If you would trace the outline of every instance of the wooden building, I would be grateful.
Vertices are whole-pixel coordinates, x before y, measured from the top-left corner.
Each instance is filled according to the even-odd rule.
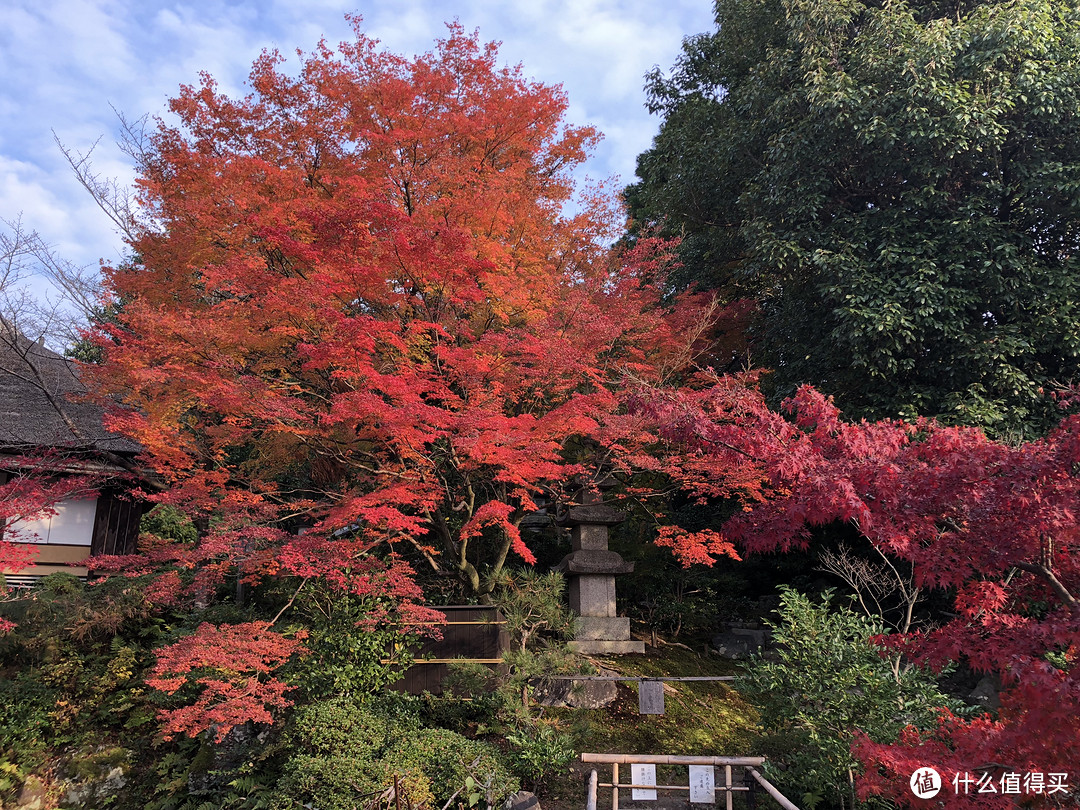
[[[453,661],[458,660],[481,664],[494,668],[502,664],[502,656],[509,646],[509,636],[505,629],[505,619],[495,607],[478,605],[436,606],[434,608],[446,614],[446,623],[440,626],[441,638],[426,640],[415,653],[415,661],[405,674],[403,679],[393,685],[392,689],[416,695],[425,691],[435,694],[442,694],[442,683]]]
[[[34,458],[49,455],[49,475],[91,474],[103,484],[93,497],[72,498],[54,503],[49,513],[29,519],[15,519],[2,526],[3,540],[34,543],[39,551],[34,567],[3,573],[8,585],[28,585],[41,576],[61,570],[86,577],[88,568],[73,564],[99,554],[134,553],[143,505],[126,497],[121,482],[124,466],[141,450],[136,443],[104,430],[102,408],[80,399],[85,393],[77,364],[22,336],[0,320],[0,485],[17,475],[41,474],[41,468],[34,469]]]

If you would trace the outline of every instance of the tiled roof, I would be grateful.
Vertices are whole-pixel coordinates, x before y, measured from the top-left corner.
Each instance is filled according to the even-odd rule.
[[[77,450],[104,450],[116,453],[131,454],[141,451],[138,444],[105,430],[102,423],[103,410],[100,406],[79,400],[86,390],[79,378],[78,364],[20,335],[13,336],[5,324],[0,323],[0,398],[0,448],[11,449],[56,447]],[[68,425],[61,411],[68,416],[75,430]]]

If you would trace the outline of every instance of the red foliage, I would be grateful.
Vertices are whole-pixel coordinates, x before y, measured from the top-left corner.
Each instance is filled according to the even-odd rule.
[[[96,568],[138,575],[164,570],[147,594],[158,605],[198,602],[236,573],[248,584],[273,576],[320,577],[354,593],[378,592],[395,600],[398,616],[426,621],[410,569],[392,550],[457,573],[473,590],[482,591],[481,570],[502,568],[509,555],[534,560],[518,528],[539,497],[561,495],[566,484],[655,438],[621,409],[616,392],[628,378],[665,385],[689,366],[720,313],[704,298],[662,304],[662,287],[672,245],[648,238],[620,255],[609,247],[621,214],[602,188],[575,198],[571,173],[598,137],[592,129],[567,126],[562,90],[526,80],[516,68],[499,68],[495,49],[453,25],[433,52],[410,60],[386,53],[360,32],[336,53],[321,43],[292,77],[280,71],[281,56],[266,53],[254,64],[247,98],[226,98],[208,75],[170,103],[180,126],[159,124],[141,163],[142,235],[131,245],[141,263],[106,271],[107,287],[124,307],[98,336],[106,361],[85,375],[111,411],[107,424],[145,447],[142,461],[170,486],[156,498],[203,522],[199,541],[184,545],[146,536],[141,556],[96,560]],[[174,733],[239,721],[239,707],[281,706],[283,697],[265,676],[272,663],[260,657],[221,681],[204,681],[198,704],[169,717]],[[185,645],[188,657],[220,670],[202,646],[222,639],[207,628]],[[372,560],[375,548],[392,549],[388,563]],[[178,679],[162,670],[156,684],[165,689]]]
[[[645,440],[638,421],[619,414],[615,391],[628,376],[661,384],[688,365],[716,314],[707,301],[659,303],[671,245],[647,238],[621,256],[607,248],[619,211],[601,192],[579,197],[574,217],[561,213],[573,194],[571,173],[598,135],[562,123],[567,101],[560,90],[525,80],[518,69],[497,67],[497,52],[453,24],[434,52],[410,61],[381,51],[362,32],[336,54],[323,44],[304,58],[297,78],[279,72],[280,56],[266,53],[253,67],[251,95],[239,101],[220,95],[209,76],[171,102],[181,127],[159,126],[138,182],[147,222],[144,235],[132,246],[143,263],[107,271],[109,288],[124,304],[117,326],[103,326],[104,367],[93,370],[97,390],[125,403],[110,414],[110,426],[143,443],[146,462],[172,485],[165,499],[192,515],[215,514],[213,527],[195,548],[153,549],[179,567],[197,565],[208,589],[237,567],[250,580],[283,572],[330,577],[334,568],[351,566],[377,544],[411,544],[434,565],[455,570],[476,589],[480,564],[502,565],[508,554],[534,560],[517,527],[540,495],[551,496],[610,452]],[[302,515],[310,530],[300,539],[274,527]]]
[[[638,398],[637,407],[664,424],[663,436],[681,450],[663,465],[691,491],[705,498],[739,491],[746,507],[723,525],[723,537],[754,553],[807,548],[811,528],[841,521],[854,526],[884,553],[911,564],[919,587],[955,589],[955,618],[940,628],[882,640],[918,661],[935,666],[962,659],[977,671],[998,673],[1004,685],[999,720],[946,717],[931,735],[908,734],[894,745],[875,744],[863,738],[856,747],[868,770],[861,787],[864,794],[881,793],[905,805],[918,803],[907,784],[916,766],[933,766],[943,773],[995,770],[1066,772],[1080,761],[1080,669],[1076,666],[1080,643],[1080,476],[1080,417],[1069,416],[1046,438],[1017,446],[990,441],[978,430],[944,427],[932,422],[844,422],[831,402],[808,387],[786,404],[791,420],[769,411],[755,387],[727,378],[701,391]],[[708,556],[693,537],[683,541],[686,558],[697,563]]]
[[[179,708],[160,712],[165,740],[179,734],[195,735],[209,728],[215,729],[217,741],[223,740],[234,726],[250,721],[268,724],[273,721],[272,711],[291,705],[284,694],[291,687],[268,675],[300,649],[299,642],[271,631],[267,622],[250,622],[245,624],[215,626],[204,622],[194,633],[163,649],[147,683],[154,688],[171,695],[186,686],[193,686],[199,694],[194,702]]]

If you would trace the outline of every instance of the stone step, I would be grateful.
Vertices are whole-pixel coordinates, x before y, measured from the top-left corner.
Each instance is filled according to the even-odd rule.
[[[636,653],[644,654],[645,648],[644,641],[636,640],[617,641],[605,640],[577,640],[569,642],[570,649],[577,653],[593,655],[612,655]]]

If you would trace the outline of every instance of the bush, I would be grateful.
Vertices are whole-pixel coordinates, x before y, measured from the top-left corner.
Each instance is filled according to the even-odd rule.
[[[515,770],[534,791],[541,788],[549,774],[566,766],[576,755],[576,750],[572,736],[547,723],[538,722],[529,727],[507,735],[507,740],[514,748],[512,754]]]
[[[352,810],[393,785],[395,777],[413,807],[442,806],[457,790],[465,791],[467,779],[487,787],[484,797],[492,806],[518,788],[495,747],[448,730],[420,728],[409,706],[402,711],[401,701],[372,701],[365,704],[354,698],[338,698],[314,704],[296,712],[286,733],[286,749],[291,752],[277,786],[275,806],[288,809],[307,802],[322,810]]]
[[[399,739],[397,743],[385,752],[385,760],[396,769],[403,767],[409,771],[418,770],[430,780],[432,791],[440,807],[457,791],[464,793],[467,779],[471,776],[476,784],[484,786],[483,796],[488,806],[496,806],[501,799],[517,790],[517,784],[501,760],[498,749],[488,743],[469,739],[447,729],[415,729]]]
[[[411,656],[404,652],[416,639],[416,635],[404,634],[385,622],[374,622],[372,617],[392,613],[394,606],[370,596],[360,597],[320,582],[313,582],[297,597],[296,610],[310,633],[304,645],[310,654],[296,660],[291,666],[295,673],[292,679],[308,700],[321,700],[340,695],[360,696],[374,693],[401,678],[411,662]],[[393,663],[383,663],[391,649],[398,650]]]
[[[782,589],[778,623],[770,624],[777,649],[774,657],[755,656],[735,687],[758,708],[763,728],[763,753],[769,757],[769,776],[780,788],[801,798],[795,802],[812,810],[820,804],[844,808],[856,804],[851,782],[858,764],[850,750],[854,729],[861,729],[876,741],[893,740],[907,724],[925,728],[935,720],[935,708],[952,704],[927,671],[915,667],[903,668],[882,657],[869,638],[885,633],[881,623],[842,607],[831,611],[827,600],[816,604],[802,594],[786,588]]]

